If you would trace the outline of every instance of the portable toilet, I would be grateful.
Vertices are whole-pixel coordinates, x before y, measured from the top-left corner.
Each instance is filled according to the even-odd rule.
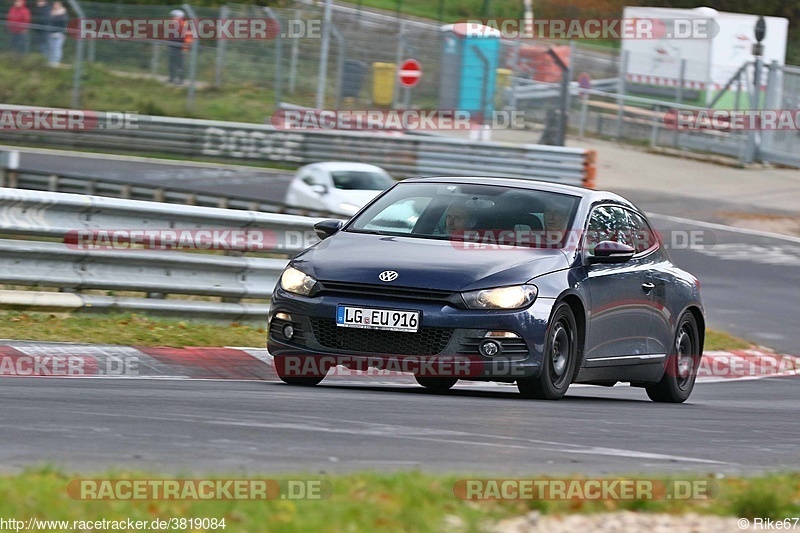
[[[498,30],[478,24],[466,23],[459,23],[444,26],[440,29],[443,35],[442,61],[440,69],[439,108],[461,110],[472,112],[481,112],[486,116],[490,116],[494,109],[496,73],[500,61],[501,35]]]

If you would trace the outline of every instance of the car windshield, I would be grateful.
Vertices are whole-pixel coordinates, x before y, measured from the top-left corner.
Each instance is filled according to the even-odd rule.
[[[383,190],[388,188],[395,183],[389,176],[380,173],[367,171],[333,171],[331,173],[335,189],[350,190]]]
[[[503,186],[448,183],[401,183],[375,201],[349,223],[345,231],[399,235],[422,238],[472,241],[484,244],[499,244],[512,246],[561,248],[564,243],[579,202],[579,197],[558,193]]]

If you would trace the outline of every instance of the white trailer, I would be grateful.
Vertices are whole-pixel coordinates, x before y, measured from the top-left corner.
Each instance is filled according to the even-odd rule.
[[[755,42],[754,28],[758,19],[758,15],[720,12],[710,8],[682,9],[639,7],[625,7],[623,17],[627,19],[645,19],[656,21],[653,38],[643,38],[639,35],[622,40],[622,50],[627,53],[626,80],[633,83],[660,86],[677,87],[681,79],[681,68],[684,63],[683,88],[699,90],[702,97],[708,104],[744,64],[754,60],[752,49]],[[765,17],[766,29],[763,57],[766,66],[775,61],[780,65],[785,65],[788,19],[776,17]],[[705,27],[711,30],[704,39],[700,34]],[[766,69],[763,70],[762,85],[766,79]],[[689,29],[699,28],[687,37]],[[663,27],[657,21],[664,21]]]

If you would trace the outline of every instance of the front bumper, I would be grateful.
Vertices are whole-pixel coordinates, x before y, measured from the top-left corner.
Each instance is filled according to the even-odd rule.
[[[302,368],[324,372],[328,366],[341,365],[358,370],[374,368],[412,372],[417,375],[512,382],[519,378],[537,376],[541,370],[546,331],[554,300],[540,297],[527,309],[516,311],[487,311],[459,309],[445,302],[371,296],[367,294],[326,294],[313,297],[304,297],[285,292],[278,287],[273,296],[269,317],[268,350],[282,368]],[[421,311],[421,323],[418,333],[409,333],[339,327],[335,322],[337,305],[413,310]],[[482,354],[478,347],[487,339],[486,332],[512,332],[518,337],[491,338],[500,345],[500,353],[490,357]],[[291,325],[292,337],[288,338],[284,332]],[[313,357],[317,364],[303,364]]]

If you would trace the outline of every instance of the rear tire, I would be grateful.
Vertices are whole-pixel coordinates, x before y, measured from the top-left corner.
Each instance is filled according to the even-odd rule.
[[[454,386],[458,380],[457,378],[437,377],[423,377],[416,375],[415,376],[416,381],[422,386],[434,392],[445,392]]]
[[[525,398],[551,400],[561,399],[566,393],[571,383],[575,368],[578,350],[577,328],[574,315],[568,304],[562,302],[554,312],[548,328],[541,373],[539,377],[530,377],[517,380],[517,386],[521,395]]]
[[[647,395],[652,401],[662,403],[682,403],[688,399],[694,387],[697,371],[701,357],[698,326],[692,313],[687,311],[681,316],[670,352],[667,357],[664,376],[658,383],[646,387]]]

